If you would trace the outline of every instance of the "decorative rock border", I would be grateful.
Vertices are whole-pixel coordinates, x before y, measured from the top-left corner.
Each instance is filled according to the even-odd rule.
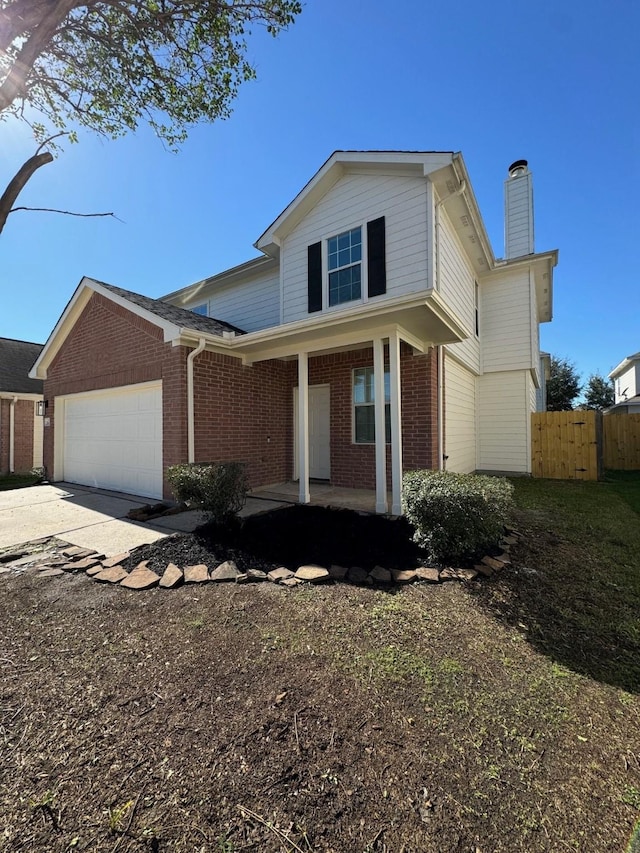
[[[519,542],[521,534],[509,529],[499,544],[503,551],[497,556],[486,556],[472,568],[419,566],[413,569],[396,570],[376,565],[370,572],[359,566],[344,567],[337,565],[326,567],[313,564],[302,565],[294,572],[282,566],[266,573],[256,568],[241,572],[233,560],[225,561],[212,568],[204,564],[190,565],[181,568],[173,563],[168,563],[161,575],[147,567],[149,560],[142,561],[131,571],[125,570],[121,564],[132,556],[126,552],[108,558],[90,549],[75,546],[59,547],[35,555],[23,550],[0,555],[0,572],[4,573],[14,570],[35,572],[41,577],[57,577],[67,573],[84,573],[97,582],[122,586],[127,589],[142,590],[158,586],[164,589],[173,589],[182,584],[270,582],[287,587],[294,587],[304,583],[315,584],[331,581],[342,581],[357,585],[382,586],[402,585],[416,582],[437,583],[453,580],[469,583],[481,576],[488,578],[510,564],[509,551]]]

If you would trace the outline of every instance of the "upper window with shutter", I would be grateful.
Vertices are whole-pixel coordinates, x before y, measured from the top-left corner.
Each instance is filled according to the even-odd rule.
[[[385,217],[380,218],[331,236],[323,242],[316,243],[308,247],[308,309],[310,313],[352,302],[366,299],[386,293]]]

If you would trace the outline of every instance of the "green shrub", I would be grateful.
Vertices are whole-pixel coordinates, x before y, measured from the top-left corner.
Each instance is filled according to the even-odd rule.
[[[504,478],[439,471],[420,470],[406,473],[403,478],[403,510],[408,520],[414,528],[414,541],[428,553],[430,559],[439,562],[449,562],[477,556],[484,550],[498,543],[512,503],[513,485]]]
[[[237,514],[245,504],[248,488],[244,463],[238,462],[180,464],[169,467],[166,472],[166,477],[177,500],[202,509],[214,523],[222,523]]]

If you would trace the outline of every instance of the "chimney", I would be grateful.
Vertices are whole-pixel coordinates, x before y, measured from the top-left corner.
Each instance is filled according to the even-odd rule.
[[[532,176],[526,160],[518,160],[511,165],[508,170],[508,177],[505,183],[505,258],[510,259],[532,254],[534,249],[533,197]]]

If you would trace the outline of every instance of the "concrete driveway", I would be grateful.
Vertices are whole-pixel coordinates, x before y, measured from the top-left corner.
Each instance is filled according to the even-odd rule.
[[[161,527],[155,524],[142,524],[127,520],[126,515],[132,509],[150,503],[148,498],[126,495],[62,483],[54,485],[44,485],[0,492],[0,548],[7,548],[37,539],[54,536],[72,544],[93,549],[109,556],[129,550],[139,545],[153,542],[170,534],[175,529]]]
[[[59,483],[0,492],[0,549],[5,549],[38,539],[54,536],[73,545],[89,548],[109,556],[131,550],[140,545],[150,543],[176,532],[191,532],[206,519],[202,512],[195,510],[162,517],[146,523],[135,522],[125,518],[130,510],[154,502],[152,499],[64,483]],[[278,501],[250,497],[240,515],[245,516],[286,505]]]

